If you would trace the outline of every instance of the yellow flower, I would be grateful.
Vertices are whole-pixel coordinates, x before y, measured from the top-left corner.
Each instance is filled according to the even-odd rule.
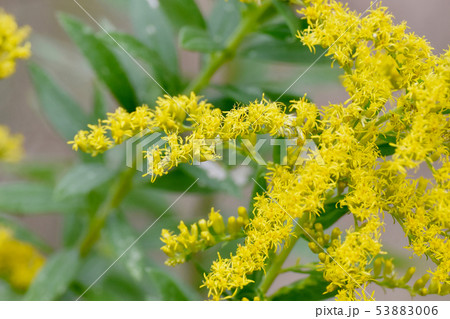
[[[177,236],[167,229],[163,229],[161,235],[161,240],[165,245],[161,249],[169,258],[164,262],[168,265],[173,266],[184,262],[194,254],[200,251],[211,247],[220,242],[232,240],[242,236],[242,229],[249,221],[246,208],[238,207],[238,218],[232,216],[228,218],[228,224],[226,229],[223,219],[223,216],[212,208],[210,212],[208,221],[202,219],[188,227],[181,221],[178,227],[179,231]]]
[[[0,161],[11,162],[17,162],[22,158],[23,154],[23,150],[22,146],[23,142],[23,135],[11,135],[8,128],[5,126],[0,125]]]
[[[20,291],[26,290],[35,277],[38,272],[43,265],[45,261],[44,257],[32,246],[30,244],[22,242],[14,238],[9,230],[0,227],[0,278],[4,279],[10,283],[12,287]]]
[[[19,28],[13,16],[6,13],[0,7],[0,79],[8,77],[15,72],[16,64],[16,59],[28,59],[31,54],[31,44],[28,42],[23,43],[28,36],[31,29],[27,26]]]

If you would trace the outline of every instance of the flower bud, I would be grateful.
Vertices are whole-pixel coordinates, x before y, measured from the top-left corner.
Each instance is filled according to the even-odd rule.
[[[309,242],[308,247],[309,245],[309,247],[312,252],[317,254],[321,252],[321,250],[317,245],[317,244],[313,242]]]
[[[245,207],[241,206],[238,209],[238,214],[243,220],[246,225],[249,221],[248,212],[247,214],[247,209]]]
[[[314,226],[315,230],[318,232],[323,232],[323,225],[320,223],[316,223]]]
[[[178,226],[178,228],[180,232],[180,236],[189,236],[189,232],[187,226],[183,223],[185,222],[181,221],[180,222]]]
[[[317,243],[319,247],[323,247],[324,245],[324,241],[323,237],[318,237],[317,239]]]
[[[441,289],[441,285],[438,279],[433,278],[428,288],[428,293],[431,294],[438,294]]]
[[[319,253],[318,256],[319,260],[323,263],[325,263],[327,258],[326,259],[327,255],[323,252]]]
[[[404,276],[401,278],[401,282],[406,284],[407,283],[410,281],[415,272],[416,268],[414,267],[409,267]]]
[[[332,292],[339,288],[339,286],[335,285],[337,284],[331,283],[327,286],[326,292]]]
[[[428,294],[428,289],[425,287],[421,289],[420,288],[419,295],[424,296]]]
[[[430,278],[430,275],[428,274],[424,274],[421,278],[416,281],[413,287],[414,290],[417,291],[418,291],[424,287]]]
[[[378,277],[381,273],[383,258],[379,257],[374,262],[374,277]]]
[[[340,229],[336,227],[336,228],[333,229],[331,235],[331,239],[332,241],[338,239],[341,233]]]
[[[216,244],[216,242],[214,238],[210,232],[208,231],[202,231],[201,233],[201,237],[205,242],[208,246],[212,246]]]
[[[385,262],[385,266],[383,274],[385,276],[391,275],[394,269],[394,264],[393,266],[392,260],[386,260]]]
[[[426,284],[424,284],[422,279],[418,279],[414,284],[413,289],[416,291],[420,289],[422,288],[420,287],[422,287]]]
[[[235,217],[233,216],[232,216],[228,218],[227,228],[230,235],[233,236],[237,234],[240,230],[240,228]]]
[[[240,216],[236,219],[238,227],[240,228],[244,226],[245,226],[246,223],[245,223],[244,219]]]
[[[206,220],[204,219],[200,219],[198,222],[198,224],[202,232],[209,232],[209,231]]]
[[[193,224],[192,226],[191,224],[191,236],[195,241],[198,237],[198,235],[199,233],[197,224]]]
[[[418,193],[423,194],[425,191],[428,185],[429,181],[426,179],[422,177],[421,176],[418,180],[418,184],[417,189]]]
[[[214,208],[212,208],[210,213],[209,216],[209,220],[208,225],[212,227],[215,233],[219,235],[223,234],[225,231],[225,226],[223,220],[223,218],[219,212],[214,211]]]
[[[325,245],[329,243],[330,239],[330,235],[326,234],[325,234],[323,238],[324,239],[324,243]]]

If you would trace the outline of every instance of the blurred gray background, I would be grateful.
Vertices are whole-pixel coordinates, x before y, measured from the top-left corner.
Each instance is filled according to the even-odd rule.
[[[29,24],[32,28],[33,60],[39,63],[58,79],[59,83],[83,104],[88,109],[92,96],[92,85],[94,77],[87,64],[76,48],[69,40],[57,22],[55,14],[60,11],[70,13],[92,25],[89,19],[72,0],[0,0],[0,6],[10,13],[16,16],[19,25]],[[22,133],[25,137],[27,159],[43,161],[48,159],[65,161],[74,158],[74,154],[66,143],[54,133],[38,111],[36,98],[26,68],[26,63],[19,61],[16,75],[0,82],[0,124],[9,126],[14,133]],[[383,5],[388,6],[398,21],[406,20],[411,31],[427,38],[438,54],[450,45],[450,0],[384,0]],[[319,85],[306,76],[292,88],[292,92],[302,94],[306,92],[319,104],[346,101],[346,95],[336,80]],[[111,23],[119,29],[131,32],[131,27],[126,15],[121,12],[116,5],[116,1],[100,0],[78,0],[100,23]],[[53,246],[58,247],[60,239],[61,222],[57,215],[22,218],[24,222]],[[408,243],[396,225],[387,227],[387,231],[383,238],[385,248],[401,256],[403,266],[407,267],[409,263],[416,264],[418,259],[409,260],[409,252],[401,248]],[[194,76],[199,70],[198,56],[193,53],[182,52],[181,57],[181,66],[187,76]],[[408,292],[387,290],[385,294],[381,289],[376,288],[377,300],[401,299],[410,300]],[[273,68],[273,78],[294,79],[300,74],[292,72],[290,66],[281,63]],[[368,8],[370,0],[349,1],[350,7],[362,12]],[[275,286],[292,281],[297,277],[286,274],[279,277]],[[205,12],[209,11],[214,1],[223,0],[200,0],[199,2]],[[422,273],[427,267],[426,262],[423,258],[419,263]],[[222,208],[226,206],[226,197],[220,197],[215,199],[223,203]],[[194,199],[188,199],[187,203],[194,208],[197,204]],[[110,99],[110,109],[114,108],[116,104]],[[309,254],[302,250],[294,255]],[[438,299],[434,295],[424,299]],[[450,300],[448,296],[440,299]],[[136,65],[136,72],[141,72]],[[310,73],[314,75],[314,67]]]

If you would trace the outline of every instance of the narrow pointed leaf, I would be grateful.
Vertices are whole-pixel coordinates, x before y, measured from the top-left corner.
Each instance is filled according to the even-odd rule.
[[[29,63],[29,69],[32,81],[35,88],[41,109],[46,118],[52,126],[61,136],[67,140],[71,140],[78,130],[83,129],[89,120],[79,105],[65,92],[55,82],[43,69],[34,63]]]
[[[65,14],[60,14],[58,17],[60,23],[67,33],[87,59],[99,79],[103,81],[120,104],[129,111],[133,111],[138,104],[135,92],[127,75],[119,60],[110,49],[102,40],[98,38],[91,28],[85,25],[77,19]]]

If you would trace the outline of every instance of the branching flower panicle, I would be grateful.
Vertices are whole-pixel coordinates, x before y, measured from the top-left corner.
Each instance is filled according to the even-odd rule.
[[[221,242],[229,241],[244,236],[242,231],[249,221],[247,211],[245,207],[238,207],[238,217],[230,216],[226,225],[221,214],[212,207],[208,220],[202,219],[188,227],[181,221],[178,227],[179,231],[177,236],[167,229],[163,229],[161,235],[161,241],[166,244],[161,249],[168,257],[165,264],[173,266],[177,264],[183,263],[194,254],[211,247]]]
[[[267,188],[261,187],[252,203],[253,209],[251,218],[245,217],[242,208],[238,218],[230,217],[226,226],[222,214],[212,209],[207,222],[204,218],[188,227],[181,221],[177,236],[167,229],[162,232],[163,250],[169,257],[167,264],[173,265],[185,262],[193,254],[225,240],[245,235],[244,242],[228,257],[219,255],[202,283],[212,300],[242,298],[238,292],[254,281],[251,274],[264,269],[267,281],[260,284],[258,293],[263,299],[284,261],[268,263],[271,258],[285,258],[298,237],[305,238],[318,259],[315,265],[328,283],[325,293],[334,293],[338,300],[373,300],[374,294],[365,290],[373,283],[383,287],[407,289],[411,294],[447,294],[450,290],[449,194],[450,166],[448,161],[450,137],[449,117],[450,77],[450,51],[438,57],[425,39],[407,31],[406,23],[394,24],[392,15],[382,5],[374,6],[363,17],[335,0],[304,0],[305,7],[299,11],[310,25],[296,36],[314,52],[317,45],[326,48],[328,56],[343,69],[342,82],[350,97],[344,103],[317,106],[304,96],[285,105],[265,98],[241,105],[225,112],[193,94],[159,98],[154,108],[143,106],[130,113],[120,108],[87,131],[80,131],[72,142],[74,148],[97,155],[137,134],[163,133],[164,145],[152,149],[146,154],[150,162],[148,174],[154,179],[180,164],[220,159],[215,146],[236,140],[249,138],[255,141],[257,134],[296,141],[287,150],[286,161],[270,164],[266,176]],[[415,256],[428,256],[437,265],[412,285],[408,284],[415,270],[410,269],[398,279],[392,260],[381,256],[388,254],[383,250],[382,239],[386,216],[393,217],[402,227],[410,242],[408,248]],[[329,235],[317,219],[329,217],[329,201],[336,204],[335,208],[353,216],[355,222],[343,232],[335,228]],[[306,155],[302,162],[296,161],[306,140],[313,140],[317,148]],[[425,162],[434,177],[429,179],[415,179],[415,171]],[[233,147],[247,155],[241,146]]]

